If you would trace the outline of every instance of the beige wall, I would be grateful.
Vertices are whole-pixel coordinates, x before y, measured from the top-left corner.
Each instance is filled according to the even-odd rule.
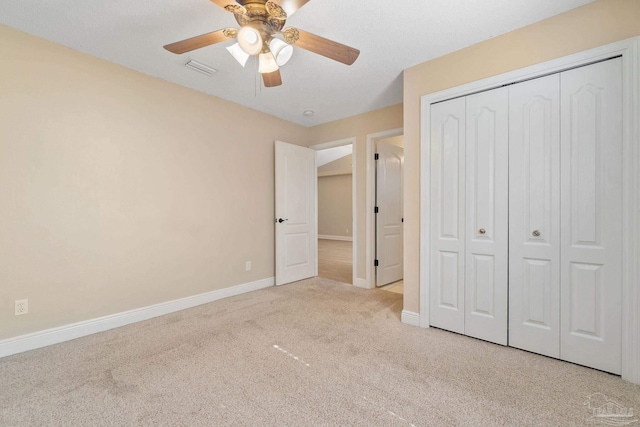
[[[356,277],[364,279],[366,275],[365,266],[366,232],[365,228],[366,186],[366,141],[367,135],[383,131],[402,127],[403,117],[403,105],[397,105],[313,127],[309,129],[309,145],[313,145],[328,142],[354,137],[356,138],[355,146],[356,178],[356,193],[357,219],[357,242],[353,242],[357,252],[357,260]]]
[[[319,167],[317,171],[319,176],[323,176],[350,173],[352,172],[352,160],[353,158],[352,154],[349,154],[324,165]]]
[[[273,140],[307,142],[309,129],[121,67],[28,35],[0,26],[0,243],[0,339],[158,303],[274,276],[274,151]],[[29,298],[29,315],[13,316],[14,299]],[[246,260],[252,261],[252,271],[245,272]]]
[[[403,148],[404,146],[404,135],[399,135],[401,136],[390,137],[392,138],[386,138],[380,139],[376,141],[376,144],[381,143],[385,143],[397,146]]]
[[[593,3],[532,25],[407,69],[404,74],[405,184],[405,247],[404,310],[419,312],[419,272],[420,168],[420,97],[424,95],[582,51],[640,35],[640,0],[600,0]]]
[[[340,175],[326,176],[318,178],[318,235],[348,237],[352,236],[352,174],[342,174]]]

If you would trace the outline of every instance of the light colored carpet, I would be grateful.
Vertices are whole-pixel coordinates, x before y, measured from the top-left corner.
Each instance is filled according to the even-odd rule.
[[[599,392],[627,407],[640,409],[640,388],[613,375],[435,329],[426,330],[402,324],[399,320],[402,303],[401,294],[379,290],[366,291],[326,279],[312,279],[280,287],[262,290],[54,346],[0,359],[0,426],[105,426],[110,425],[207,426],[230,425],[239,426],[302,425],[347,426],[556,426],[587,425],[590,412],[583,404],[588,395]]]

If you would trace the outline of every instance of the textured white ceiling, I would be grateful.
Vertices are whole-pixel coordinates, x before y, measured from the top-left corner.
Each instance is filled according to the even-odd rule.
[[[223,47],[234,43],[230,41],[182,55],[171,54],[161,47],[166,44],[226,27],[238,27],[232,15],[206,0],[0,0],[0,23],[130,68],[256,109],[303,125],[310,126],[397,104],[402,102],[402,71],[411,66],[544,19],[593,1],[585,0],[313,0],[288,19],[286,24],[361,49],[361,55],[354,65],[348,66],[297,48],[291,61],[281,69],[283,85],[275,88],[262,88],[256,62],[251,59],[244,70]],[[183,66],[190,57],[220,71],[210,78]],[[316,111],[313,117],[302,116],[305,110]]]

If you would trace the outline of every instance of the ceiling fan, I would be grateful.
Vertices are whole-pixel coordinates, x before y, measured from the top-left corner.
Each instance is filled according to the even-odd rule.
[[[237,39],[237,43],[227,48],[243,67],[250,56],[258,56],[259,68],[265,87],[281,86],[282,82],[279,68],[288,62],[293,53],[293,45],[348,65],[353,64],[361,52],[353,48],[292,27],[283,30],[287,18],[311,0],[210,0],[214,3],[233,14],[241,29],[229,28],[219,30],[166,45],[165,49],[176,54],[180,54],[232,39]]]

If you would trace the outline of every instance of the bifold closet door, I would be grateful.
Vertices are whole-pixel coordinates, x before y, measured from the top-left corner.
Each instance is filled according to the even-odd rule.
[[[465,98],[458,98],[433,105],[431,109],[430,125],[431,153],[431,188],[430,203],[431,207],[430,248],[430,325],[459,333],[465,333],[464,299],[465,214]]]
[[[561,168],[562,172],[561,181],[561,339],[560,355],[562,359],[614,373],[621,372],[622,242],[622,60],[618,58],[561,73]]]
[[[560,358],[560,75],[556,74],[509,86],[509,305],[509,345],[555,358]]]
[[[465,171],[466,195],[465,210],[466,214],[465,271],[465,334],[507,346],[508,278],[508,123],[509,118],[508,97],[507,87],[466,96],[466,160]]]

